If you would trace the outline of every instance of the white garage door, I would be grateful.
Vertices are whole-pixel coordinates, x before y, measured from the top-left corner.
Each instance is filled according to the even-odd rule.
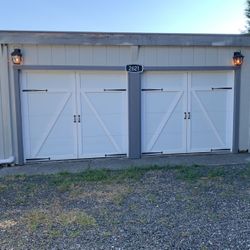
[[[234,83],[234,74],[231,70],[230,72],[193,72],[189,73],[188,96],[189,101],[188,104],[188,112],[190,112],[190,116],[188,122],[188,127],[187,132],[189,133],[187,137],[188,138],[187,151],[190,152],[203,152],[219,150],[232,150],[233,120],[233,99],[234,93],[233,89]]]
[[[49,159],[53,160],[62,159],[71,159],[85,157],[100,157],[110,155],[127,154],[127,107],[126,103],[127,99],[127,85],[126,74],[119,72],[58,72],[26,71],[22,72],[21,91],[23,130],[24,151],[25,159]]]
[[[104,72],[101,74],[97,72],[86,72],[80,74],[78,86],[79,94],[79,113],[82,118],[81,124],[81,128],[79,132],[79,138],[80,142],[79,147],[79,156],[82,157],[106,156],[114,154],[126,154],[128,145],[127,140],[128,136],[127,129],[127,82],[126,75],[118,72],[106,73]]]
[[[186,151],[186,125],[183,116],[186,106],[187,98],[187,94],[186,90],[187,86],[187,73],[156,73],[149,72],[143,74],[142,79],[142,152],[157,152],[180,153]]]
[[[232,150],[233,102],[233,92],[234,74],[231,70],[230,72],[147,72],[143,74],[142,79],[142,149],[143,153],[171,153],[194,152],[210,152],[216,150]]]

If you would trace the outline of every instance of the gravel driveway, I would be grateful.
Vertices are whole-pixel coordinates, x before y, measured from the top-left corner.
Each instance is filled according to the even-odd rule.
[[[0,178],[0,249],[127,249],[241,249],[250,249],[250,165],[236,165],[235,166],[215,167],[196,166],[188,167],[179,166],[175,167],[152,167],[148,169],[131,169],[120,171],[97,170],[78,174],[62,174],[42,176],[21,176]]]

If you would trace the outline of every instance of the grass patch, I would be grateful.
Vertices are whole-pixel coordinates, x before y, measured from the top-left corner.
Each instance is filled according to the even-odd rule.
[[[194,182],[200,180],[209,180],[224,179],[231,180],[237,178],[242,178],[249,179],[250,177],[250,165],[247,166],[243,168],[239,167],[240,168],[234,167],[234,168],[219,166],[208,166],[195,165],[191,166],[181,166],[171,167],[171,168],[176,174],[177,178],[183,180],[191,182]]]
[[[29,177],[24,174],[19,174],[17,175],[11,175],[4,177],[0,177],[3,178],[6,180],[11,181],[19,181],[17,180],[22,181],[23,181],[27,178]]]
[[[146,195],[147,200],[151,203],[156,203],[157,199],[156,195],[154,194],[150,194]]]
[[[241,171],[240,176],[244,178],[250,178],[250,165],[248,165],[247,168]]]
[[[118,190],[118,192],[113,194],[113,199],[112,197],[113,202],[117,205],[121,205],[120,206],[124,203],[125,199],[129,196],[130,193],[132,193],[132,189],[130,188],[125,188],[122,190]]]
[[[49,231],[49,237],[52,238],[58,238],[62,236],[62,232],[60,230],[52,229]]]
[[[194,165],[192,166],[178,166],[174,168],[173,168],[176,174],[177,174],[177,178],[180,179],[192,182],[195,181],[202,179],[212,179],[220,177],[225,177],[226,175],[226,173],[223,167],[209,167],[198,165]]]
[[[54,234],[54,237],[58,237],[56,236],[59,231],[52,229],[54,224],[55,225],[59,225],[58,224],[64,228],[74,224],[77,225],[87,227],[92,227],[97,225],[95,218],[89,215],[83,211],[76,210],[68,211],[61,211],[41,210],[34,210],[30,212],[29,212],[23,217],[23,221],[31,232],[38,230],[40,228],[42,228],[50,232],[48,233]]]
[[[68,212],[64,212],[57,216],[59,217],[55,218],[57,219],[57,222],[63,226],[68,226],[72,224],[75,224],[83,226],[96,226],[97,224],[95,219],[91,216],[82,211],[70,211]]]
[[[183,180],[193,182],[192,181],[221,178],[250,178],[250,165],[238,169],[236,168],[230,168],[218,166],[211,167],[198,165],[188,166],[163,166],[151,165],[153,166],[137,167],[132,167],[121,170],[112,170],[104,169],[90,170],[79,173],[70,173],[66,172],[53,175],[41,176],[27,176],[23,175],[8,177],[4,180],[10,183],[7,188],[15,186],[15,182],[22,185],[20,188],[25,192],[34,195],[40,189],[36,182],[54,186],[61,192],[65,192],[74,190],[81,186],[85,182],[95,182],[108,184],[121,183],[128,181],[139,181],[144,175],[144,174],[150,171],[170,171],[175,173],[177,178]],[[4,183],[0,185],[0,192],[5,192],[7,187]]]
[[[81,232],[82,231],[76,230],[69,233],[69,235],[70,238],[76,238],[80,236]]]
[[[30,231],[34,231],[38,229],[38,227],[43,226],[47,227],[51,227],[53,221],[52,221],[50,216],[48,212],[39,210],[36,211],[32,211],[27,214],[26,213],[25,220]]]
[[[78,173],[71,173],[65,172],[50,176],[50,183],[56,185],[60,191],[64,192],[69,190],[80,183],[85,182],[92,182],[117,183],[122,182],[128,180],[132,180],[136,181],[141,179],[144,174],[148,171],[153,170],[159,170],[165,167],[152,166],[148,167],[140,168],[132,167],[127,169],[121,170],[114,170],[116,171],[104,169],[96,170],[89,170],[84,172]]]
[[[7,189],[7,185],[1,184],[0,185],[0,193],[6,190]]]

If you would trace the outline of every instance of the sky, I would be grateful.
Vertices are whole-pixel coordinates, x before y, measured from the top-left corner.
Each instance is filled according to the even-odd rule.
[[[121,32],[176,33],[238,34],[245,31],[246,21],[244,13],[246,6],[246,0],[0,0],[0,30],[23,30],[46,31],[70,31],[103,32]]]

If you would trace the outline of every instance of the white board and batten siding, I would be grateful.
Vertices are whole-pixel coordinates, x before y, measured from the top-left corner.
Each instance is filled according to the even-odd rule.
[[[80,66],[124,66],[129,63],[132,63],[131,59],[133,56],[133,49],[129,46],[65,46],[33,45],[22,45],[24,46],[19,46],[22,50],[25,58],[24,63],[26,65],[49,65]],[[13,48],[17,46],[13,46]]]
[[[124,66],[130,63],[139,63],[146,66],[231,66],[231,60],[233,52],[239,48],[231,48],[191,47],[155,46],[138,46],[140,47],[132,46],[71,46],[67,45],[63,46],[35,45],[24,45],[20,46],[24,54],[24,64],[29,65],[78,65],[101,66]]]

